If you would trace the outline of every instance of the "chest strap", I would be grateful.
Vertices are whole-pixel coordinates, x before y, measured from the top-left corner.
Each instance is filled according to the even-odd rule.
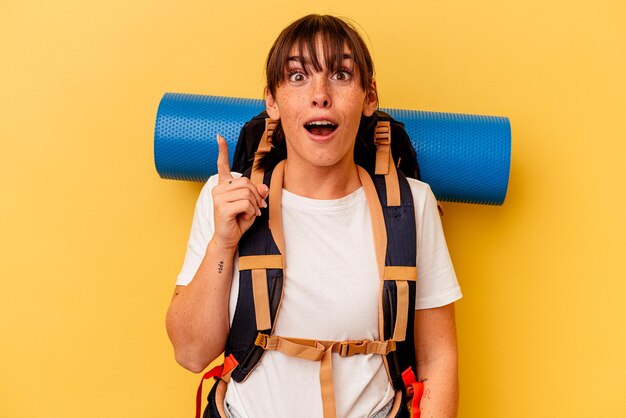
[[[259,333],[254,344],[266,350],[275,350],[289,356],[314,361],[320,361],[320,383],[324,418],[336,418],[336,408],[332,369],[332,352],[342,357],[356,355],[375,354],[386,355],[396,349],[396,344],[394,340],[382,341],[360,340],[338,341],[322,341],[318,340],[290,338]]]

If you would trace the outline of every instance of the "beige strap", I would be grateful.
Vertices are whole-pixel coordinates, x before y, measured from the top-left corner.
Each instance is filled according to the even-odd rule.
[[[375,187],[371,178],[367,171],[362,168],[357,166],[360,181],[364,189],[371,219],[376,258],[379,271],[380,280],[382,281],[384,277],[386,252],[387,248],[387,236],[382,209]],[[378,322],[382,323],[382,319]]]
[[[397,299],[396,316],[396,320],[394,329],[393,340],[398,341],[404,341],[406,337],[406,330],[408,321],[409,297],[409,290],[407,281],[396,281]]]
[[[269,255],[244,256],[239,258],[238,263],[239,270],[252,270],[252,286],[256,320],[257,330],[264,330],[272,328],[269,298],[267,284],[267,269],[284,269],[284,260],[282,254],[284,254],[284,239],[282,227],[282,212],[281,207],[283,175],[284,169],[284,160],[276,166],[273,172],[270,187],[270,209],[269,224],[271,233],[278,248],[281,254]],[[270,119],[266,119],[266,133],[268,128]]]
[[[331,341],[307,339],[284,337],[259,333],[254,343],[266,350],[275,350],[287,355],[314,361],[318,361],[322,360],[323,352],[330,348],[336,353],[342,357],[357,355],[374,354],[388,354],[396,349],[396,342],[392,340],[383,341],[361,340]]]
[[[362,167],[357,166],[360,181],[365,192],[371,220],[374,245],[377,267],[378,265],[380,282],[379,289],[380,295],[378,299],[378,318],[379,336],[384,336],[384,317],[382,303],[382,294],[384,283],[384,275],[387,244],[387,236],[382,207],[373,182],[369,174]],[[389,378],[391,380],[386,356],[383,356],[383,362]]]
[[[256,151],[250,178],[253,183],[257,185],[263,183],[264,175],[264,169],[261,169],[260,162],[264,155],[268,153],[272,147],[272,136],[277,125],[277,121],[270,118],[265,118],[265,129]]]
[[[379,121],[375,128],[374,142],[377,148],[376,155],[376,159],[375,174],[380,175],[384,175],[386,188],[387,206],[400,206],[401,202],[400,195],[400,191],[397,173],[391,152],[391,130],[389,121]]]
[[[243,256],[239,258],[238,267],[240,271],[247,270],[251,270],[252,276],[252,286],[256,320],[257,330],[265,330],[271,328],[270,305],[267,284],[267,269],[282,269],[284,263],[281,255],[262,255],[260,256]]]
[[[255,342],[255,344],[266,350],[275,350],[289,356],[314,361],[320,361],[322,358],[326,347],[321,341],[290,338],[286,338],[278,336],[259,333]]]
[[[324,418],[336,418],[336,406],[332,368],[332,352],[338,352],[340,356],[345,351],[345,356],[359,354],[384,354],[389,352],[391,347],[395,350],[395,341],[389,341],[385,342],[364,340],[362,341],[354,341],[334,342],[328,346],[324,353],[320,366],[320,383]]]
[[[238,269],[241,271],[245,270],[264,269],[284,269],[283,256],[279,254],[277,255],[267,255],[245,256],[239,257],[238,264]]]
[[[336,343],[333,344],[325,350],[320,366],[320,384],[322,401],[323,411],[323,418],[336,418],[336,404],[334,390],[334,386],[332,370],[332,351]]]
[[[277,164],[273,171],[270,183],[270,189],[269,196],[270,200],[269,211],[269,226],[274,240],[281,254],[285,254],[285,249],[282,219],[282,193],[285,159]]]
[[[387,354],[397,348],[394,340],[384,341],[356,340],[344,341],[322,341],[306,339],[289,338],[259,333],[256,340],[255,344],[267,350],[275,350],[290,356],[313,361],[320,361],[320,383],[324,418],[336,418],[336,408],[332,369],[332,353],[337,353],[342,357],[363,354]]]
[[[402,390],[399,390],[395,392],[394,400],[393,402],[391,411],[389,413],[388,417],[395,417],[397,416],[400,409],[403,405],[402,398]]]
[[[257,330],[271,329],[270,308],[267,284],[267,275],[265,269],[254,269],[252,272],[252,279],[253,297],[254,301]]]
[[[384,271],[384,280],[394,280],[417,281],[417,267],[409,266],[385,266]]]
[[[230,380],[226,380],[223,378],[215,383],[217,385],[215,393],[215,404],[218,411],[219,416],[225,418],[227,417],[226,413],[224,409],[224,402],[227,385]]]
[[[406,338],[406,330],[408,322],[409,308],[409,292],[408,281],[417,281],[417,267],[407,266],[385,266],[384,280],[395,280],[397,292],[396,297],[397,306],[396,309],[396,318],[392,340],[399,341],[404,341]]]
[[[375,174],[380,175],[386,175],[389,171],[389,161],[391,158],[391,149],[390,151],[391,136],[390,121],[379,121],[375,127],[374,142],[377,148],[376,155],[376,159]]]

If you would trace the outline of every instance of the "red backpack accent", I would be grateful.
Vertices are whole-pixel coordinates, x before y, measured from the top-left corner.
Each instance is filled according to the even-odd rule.
[[[410,402],[409,409],[411,418],[420,418],[421,410],[420,412],[419,404],[423,394],[424,389],[424,385],[422,381],[417,381],[416,377],[411,368],[407,368],[402,374],[402,378],[406,389],[407,396]]]
[[[202,392],[203,384],[204,380],[211,378],[220,379],[224,376],[228,374],[239,364],[232,354],[224,358],[224,363],[220,365],[213,368],[209,371],[204,374],[201,380],[197,391],[196,400],[196,411],[195,418],[200,418],[201,410],[202,396]]]

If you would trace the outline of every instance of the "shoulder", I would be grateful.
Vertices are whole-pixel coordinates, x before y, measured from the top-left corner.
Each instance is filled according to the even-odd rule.
[[[407,177],[408,182],[412,193],[415,209],[416,207],[416,212],[421,213],[426,206],[432,205],[436,205],[436,199],[433,193],[429,184],[419,180]]]

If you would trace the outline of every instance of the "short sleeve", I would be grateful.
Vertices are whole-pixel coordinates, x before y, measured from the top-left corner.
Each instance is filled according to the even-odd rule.
[[[409,179],[414,199],[416,214],[417,254],[418,278],[416,288],[415,309],[426,309],[444,306],[461,298],[462,294],[454,269],[447,246],[439,213],[436,199],[429,185],[420,181]]]

